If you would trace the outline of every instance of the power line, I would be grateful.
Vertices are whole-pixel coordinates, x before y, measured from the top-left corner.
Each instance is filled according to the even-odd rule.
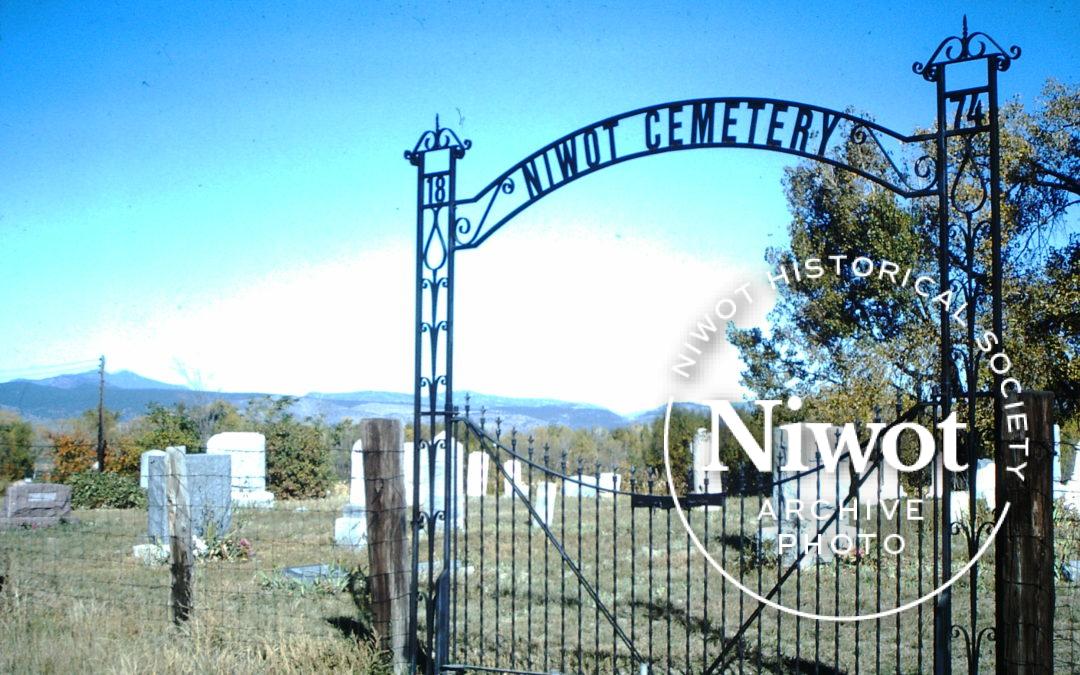
[[[88,370],[97,363],[97,359],[91,359],[52,364],[45,364],[5,369],[0,369],[0,381],[6,381],[34,377],[38,378],[56,375],[72,374],[72,370]]]

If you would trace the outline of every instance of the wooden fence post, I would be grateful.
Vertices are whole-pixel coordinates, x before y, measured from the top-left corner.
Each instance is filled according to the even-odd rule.
[[[1053,452],[1053,393],[1043,391],[1033,391],[1010,397],[1005,404],[1002,437],[996,450],[997,505],[1010,504],[1008,516],[997,537],[995,573],[996,589],[996,672],[1012,674],[1053,673],[1053,625],[1055,597],[1052,470]],[[1009,467],[1019,467],[1025,464],[1022,479]],[[1019,416],[1010,420],[1009,415],[1026,415],[1026,430]]]
[[[170,543],[170,561],[172,578],[171,599],[174,623],[179,625],[189,619],[193,606],[194,556],[186,465],[186,455],[177,448],[169,447],[166,452],[166,497],[168,528]]]
[[[395,672],[404,672],[410,662],[406,653],[408,644],[409,588],[410,571],[407,562],[407,542],[406,511],[403,470],[403,429],[400,421],[389,419],[367,419],[361,421],[360,434],[364,472],[371,599],[373,629],[380,642],[380,647],[391,652]]]

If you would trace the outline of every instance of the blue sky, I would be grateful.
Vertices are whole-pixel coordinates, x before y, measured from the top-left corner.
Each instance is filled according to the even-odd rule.
[[[220,389],[289,392],[411,388],[413,168],[401,157],[436,115],[475,145],[460,167],[461,194],[469,194],[522,157],[566,132],[624,110],[688,97],[742,95],[786,98],[841,109],[851,105],[902,131],[930,122],[933,112],[933,87],[911,72],[911,62],[926,59],[942,38],[959,32],[961,16],[1007,45],[1019,44],[1025,53],[1001,79],[1003,92],[1032,102],[1047,75],[1075,83],[1077,72],[1076,5],[1068,3],[876,3],[853,7],[744,3],[345,3],[104,3],[0,2],[0,249],[2,253],[0,378],[41,374],[56,364],[108,356],[110,369],[129,368],[158,379]],[[698,309],[761,271],[764,247],[783,241],[786,215],[779,181],[785,161],[778,156],[734,150],[668,155],[622,165],[559,190],[460,261],[457,385],[502,394],[584,400],[626,411],[648,407],[665,397],[656,387]],[[733,378],[738,363],[719,353],[720,370]],[[745,322],[763,322],[763,307]]]

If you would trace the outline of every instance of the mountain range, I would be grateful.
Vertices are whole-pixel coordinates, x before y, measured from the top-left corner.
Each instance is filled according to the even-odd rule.
[[[470,392],[470,405],[475,417],[483,407],[487,410],[487,420],[501,418],[504,426],[525,429],[551,424],[558,424],[574,428],[612,428],[652,419],[663,412],[662,407],[627,418],[600,406],[549,399],[518,398],[498,396]],[[26,419],[43,424],[76,417],[97,406],[99,377],[97,370],[35,380],[21,379],[0,383],[0,408],[15,411]],[[258,392],[217,392],[196,390],[150,379],[129,371],[105,373],[105,408],[119,413],[121,420],[128,420],[145,413],[149,404],[155,403],[168,407],[176,404],[201,405],[217,400],[227,401],[242,410],[251,399],[266,396]],[[320,416],[332,424],[346,418],[389,417],[411,422],[413,411],[413,394],[378,391],[358,391],[345,393],[311,393],[298,397],[291,411],[299,417]],[[463,405],[465,392],[458,392],[459,405]]]

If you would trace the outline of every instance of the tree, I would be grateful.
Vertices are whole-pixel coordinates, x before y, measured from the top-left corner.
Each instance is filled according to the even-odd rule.
[[[31,425],[17,416],[3,411],[0,415],[0,477],[9,480],[20,480],[33,474],[34,462],[36,458],[33,448],[34,431]]]
[[[259,432],[263,433],[266,439],[267,467],[267,478],[269,489],[282,498],[312,498],[323,497],[328,493],[333,477],[333,472],[325,425],[319,420],[298,420],[289,410],[297,399],[288,396],[276,397],[267,397],[249,402],[246,416]]]
[[[96,443],[98,427],[98,409],[90,409],[78,417],[68,421],[57,431],[51,432],[47,436],[52,447],[52,463],[51,479],[62,482],[75,473],[93,470],[97,464]],[[106,471],[130,475],[138,474],[142,450],[120,422],[118,412],[106,409],[103,416],[106,447]]]
[[[744,359],[743,383],[760,397],[776,398],[798,393],[807,401],[806,417],[840,420],[869,419],[876,411],[927,399],[930,385],[938,379],[938,306],[879,275],[858,279],[845,264],[840,273],[778,285],[778,301],[770,316],[772,331],[730,329],[729,336]],[[1024,355],[1014,360],[1014,374],[1029,388],[1049,388],[1058,394],[1065,420],[1076,418],[1079,377],[1077,370],[1080,259],[1076,237],[1057,247],[1047,234],[1066,225],[1066,210],[1077,201],[1080,90],[1049,83],[1042,108],[1029,115],[1017,102],[1003,108],[1002,171],[1007,178],[1002,216],[1005,275],[1002,292],[1008,309],[1004,346],[1007,353]],[[789,247],[770,249],[766,257],[771,266],[831,255],[892,261],[913,274],[937,277],[938,242],[936,200],[902,201],[891,192],[850,172],[822,164],[804,163],[785,171],[784,187],[791,215]],[[979,326],[990,326],[987,273],[991,249],[981,234],[974,251],[972,304]],[[851,140],[837,151],[845,164],[880,169],[882,160],[868,145]],[[950,375],[958,390],[987,388],[990,380],[984,365],[974,369],[975,377],[969,382],[972,363],[959,360]],[[953,194],[977,201],[981,185],[969,176],[962,176]],[[947,251],[955,271],[967,267],[965,251],[954,242]],[[950,141],[953,167],[963,166],[965,147]],[[989,216],[985,203],[973,211],[976,228]]]
[[[1006,109],[1007,129],[1014,142],[1016,160],[1006,167],[1006,180],[1013,186],[1010,200],[1016,211],[1016,217],[1031,222],[1035,231],[1042,233],[1046,225],[1060,223],[1067,210],[1080,200],[1080,88],[1067,86],[1052,79],[1045,84],[1042,94],[1042,106],[1033,113],[1027,113],[1019,103],[1011,103]]]
[[[238,411],[235,406],[225,400],[216,400],[206,404],[188,409],[188,415],[192,419],[200,444],[204,444],[212,436],[218,433],[229,431],[247,431],[249,425]]]
[[[672,407],[668,429],[668,446],[672,478],[678,491],[686,493],[688,474],[692,464],[692,455],[691,446],[698,428],[708,428],[710,423],[708,414],[678,405]],[[645,456],[646,466],[656,472],[661,485],[666,481],[666,470],[664,460],[664,436],[665,416],[658,416],[651,425],[650,441]]]
[[[183,403],[176,404],[173,408],[168,408],[157,403],[149,403],[147,413],[134,424],[133,434],[139,447],[145,450],[154,449],[164,449],[170,446],[185,446],[189,452],[197,451],[202,443],[200,436],[198,423]]]

